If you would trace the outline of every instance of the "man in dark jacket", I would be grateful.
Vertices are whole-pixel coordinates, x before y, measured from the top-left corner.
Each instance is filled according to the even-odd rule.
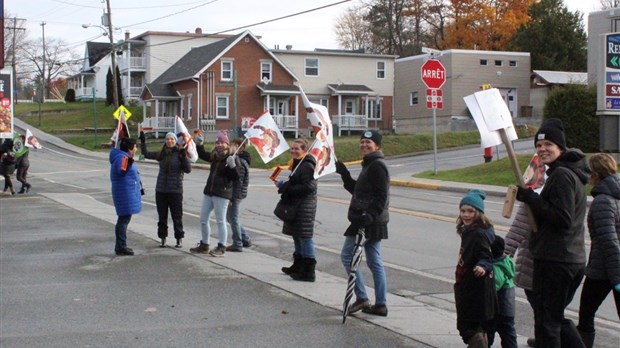
[[[567,149],[561,119],[549,119],[544,121],[535,136],[536,151],[542,162],[549,167],[547,171],[548,178],[540,195],[529,189],[519,187],[517,199],[528,204],[532,209],[539,231],[532,234],[529,246],[534,258],[533,290],[535,294],[535,339],[537,347],[556,348],[570,344],[577,347],[583,344],[573,323],[564,317],[564,310],[571,301],[584,275],[585,264],[584,223],[587,204],[585,186],[590,176],[590,170],[584,154],[576,149]]]
[[[356,271],[357,278],[354,290],[357,300],[349,307],[349,313],[354,313],[361,310],[365,313],[374,315],[387,316],[387,280],[381,257],[381,240],[389,238],[387,226],[389,219],[389,187],[390,177],[381,148],[382,135],[374,130],[368,130],[363,133],[360,140],[360,150],[363,156],[362,169],[357,180],[353,179],[345,165],[341,161],[336,162],[336,172],[341,175],[345,189],[353,194],[348,212],[348,218],[351,223],[345,233],[345,241],[341,253],[341,262],[349,274],[357,232],[361,228],[365,229],[366,242],[364,246],[367,264],[372,273],[375,287],[375,304],[371,306],[365,289],[364,278],[360,268]]]

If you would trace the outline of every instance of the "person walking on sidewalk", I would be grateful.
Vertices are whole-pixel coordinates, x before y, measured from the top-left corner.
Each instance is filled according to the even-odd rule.
[[[28,192],[31,187],[27,180],[28,170],[30,165],[29,160],[29,148],[24,145],[24,149],[20,156],[17,157],[16,163],[16,167],[17,171],[16,174],[16,178],[22,185],[20,190],[17,194],[23,194]],[[26,139],[25,135],[20,135],[22,140],[22,144],[26,144]]]
[[[229,202],[232,198],[233,188],[233,183],[239,176],[235,158],[233,155],[235,149],[229,146],[229,139],[225,130],[219,130],[217,136],[214,149],[209,152],[205,151],[204,146],[204,139],[201,133],[195,137],[196,141],[198,157],[210,163],[209,175],[203,193],[203,201],[200,215],[201,233],[202,238],[197,247],[189,249],[191,253],[208,253],[212,256],[221,257],[225,256],[227,236],[226,215]],[[219,242],[217,247],[211,250],[209,248],[211,233],[209,219],[214,210],[218,229]]]
[[[6,138],[3,142],[1,146],[0,153],[0,174],[5,178],[4,188],[3,192],[9,191],[14,196],[15,192],[11,178],[11,177],[15,171],[16,162],[16,158],[14,148],[13,150],[14,143],[13,139]]]
[[[279,180],[275,183],[282,200],[286,201],[297,208],[294,222],[283,222],[282,233],[292,237],[294,243],[293,264],[289,267],[282,267],[282,272],[289,275],[293,280],[315,282],[316,253],[313,239],[314,223],[317,206],[317,181],[314,177],[316,162],[314,157],[306,154],[308,143],[303,137],[293,140],[290,150],[292,161],[289,168],[291,172],[288,181]]]
[[[502,348],[517,348],[517,335],[515,327],[515,286],[513,281],[515,274],[515,265],[512,259],[505,254],[505,240],[501,237],[496,235],[491,247],[493,258],[493,273],[495,281],[495,287],[497,294],[498,307],[495,316],[494,325],[492,330],[488,335],[488,343],[491,347],[494,341],[495,331],[499,334]]]
[[[249,166],[251,159],[249,153],[245,152],[245,141],[241,138],[235,138],[232,142],[237,149],[237,158],[236,158],[239,177],[233,184],[233,193],[227,211],[227,222],[231,225],[232,239],[233,243],[226,247],[226,251],[239,252],[243,251],[243,247],[249,247],[251,244],[250,239],[246,231],[240,221],[240,209],[242,200],[247,197],[249,182]]]
[[[116,212],[118,217],[115,229],[115,252],[117,255],[124,256],[134,255],[134,251],[127,246],[127,228],[133,214],[141,213],[141,186],[139,174],[134,161],[134,157],[137,151],[136,139],[122,138],[118,148],[113,147],[109,155],[109,160],[111,165],[110,174],[112,196]]]
[[[492,332],[497,305],[497,300],[493,269],[493,258],[491,246],[495,238],[493,224],[484,213],[484,201],[486,193],[479,190],[472,190],[460,200],[456,229],[461,239],[458,262],[456,267],[455,276],[454,292],[457,315],[457,328],[464,343],[473,348],[488,348],[488,343],[487,333]]]
[[[593,186],[591,193],[594,198],[590,206],[587,218],[588,229],[592,243],[580,300],[578,329],[586,347],[590,348],[594,346],[595,332],[594,321],[596,312],[609,293],[613,293],[618,316],[620,319],[620,247],[619,243],[620,235],[620,176],[617,172],[617,163],[611,155],[604,153],[591,155],[589,162],[592,172],[590,181]]]
[[[573,322],[564,316],[565,309],[571,301],[584,276],[585,262],[584,224],[586,213],[586,193],[585,186],[590,176],[590,170],[584,154],[579,149],[567,149],[562,121],[558,119],[547,119],[541,125],[535,136],[536,151],[542,163],[548,166],[547,173],[548,177],[540,194],[530,189],[519,186],[516,200],[527,203],[532,210],[538,231],[530,235],[529,247],[534,257],[533,290],[535,294],[535,341],[537,347],[558,348],[565,346],[582,347],[583,343]]]
[[[340,174],[345,188],[352,196],[348,211],[348,219],[351,223],[345,232],[345,240],[341,252],[341,261],[345,269],[349,273],[358,230],[364,227],[366,240],[364,247],[367,265],[373,276],[375,291],[375,304],[371,306],[366,291],[363,273],[359,267],[356,272],[357,277],[354,290],[357,300],[350,306],[349,313],[354,313],[361,310],[365,313],[375,315],[388,316],[387,299],[387,279],[381,256],[381,241],[388,238],[389,206],[389,191],[390,175],[381,150],[382,136],[377,130],[367,130],[362,133],[359,146],[361,154],[363,155],[362,168],[357,180],[353,179],[345,165],[340,161],[336,161],[336,172]]]
[[[167,133],[165,139],[165,143],[160,151],[147,151],[145,132],[140,131],[141,152],[145,158],[158,161],[159,166],[159,170],[156,183],[155,196],[158,215],[158,225],[157,234],[161,241],[160,247],[165,247],[168,234],[168,210],[171,214],[176,242],[175,248],[181,248],[184,236],[183,223],[183,185],[184,173],[191,173],[191,164],[186,149],[177,145],[177,136],[172,132]]]

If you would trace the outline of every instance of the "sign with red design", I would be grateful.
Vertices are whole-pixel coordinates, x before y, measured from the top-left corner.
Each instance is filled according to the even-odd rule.
[[[421,70],[421,76],[422,80],[429,89],[438,89],[442,87],[446,80],[446,71],[444,67],[440,61],[435,59],[429,59],[422,65]]]
[[[619,97],[620,95],[620,85],[616,85],[608,84],[606,86],[606,96],[611,97]]]
[[[426,104],[428,109],[443,109],[443,101],[442,90],[440,89],[427,89],[426,96]]]

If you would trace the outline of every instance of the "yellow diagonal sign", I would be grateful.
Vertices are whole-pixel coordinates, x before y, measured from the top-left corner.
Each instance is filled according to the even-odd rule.
[[[132,115],[130,111],[122,105],[113,113],[113,117],[114,115],[115,119],[119,119],[121,111],[123,111],[125,114],[125,120],[128,120],[131,116]]]

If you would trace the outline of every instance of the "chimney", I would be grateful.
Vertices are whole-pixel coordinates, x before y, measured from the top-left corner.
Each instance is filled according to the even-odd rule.
[[[125,34],[124,39],[125,37],[125,41],[129,40],[130,36],[130,32],[128,31],[126,31]]]
[[[198,26],[195,30],[195,34],[202,34],[202,29],[199,27]]]
[[[292,50],[292,47],[294,46],[290,45],[286,45],[286,50]]]

